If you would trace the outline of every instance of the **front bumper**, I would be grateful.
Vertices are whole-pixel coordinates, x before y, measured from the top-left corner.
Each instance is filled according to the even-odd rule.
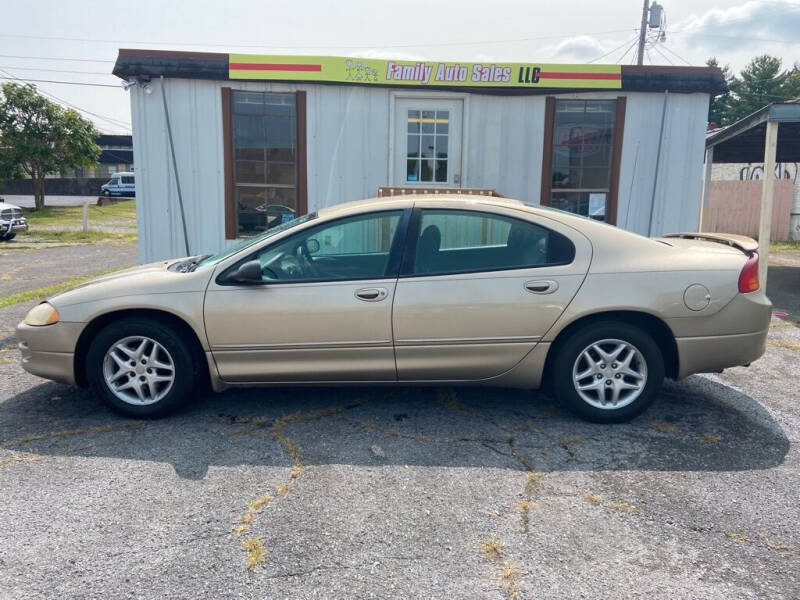
[[[61,322],[52,325],[36,327],[21,322],[16,329],[16,335],[22,356],[22,367],[31,374],[48,379],[74,385],[76,384],[74,369],[74,350],[81,332],[85,323]]]
[[[16,219],[12,221],[0,221],[0,236],[5,235],[9,233],[15,233],[24,232],[28,231],[28,226],[27,222],[24,218],[22,219]]]

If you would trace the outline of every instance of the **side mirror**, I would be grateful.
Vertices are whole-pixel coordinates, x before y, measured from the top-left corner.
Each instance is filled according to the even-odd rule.
[[[231,280],[240,283],[259,283],[263,281],[260,260],[254,259],[241,264],[238,268],[232,275]]]

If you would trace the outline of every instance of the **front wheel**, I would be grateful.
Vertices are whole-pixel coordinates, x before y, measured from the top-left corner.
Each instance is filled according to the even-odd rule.
[[[0,241],[9,241],[15,238],[16,237],[16,233],[9,233],[2,236],[0,236]]]
[[[87,357],[87,375],[91,388],[114,410],[129,416],[144,418],[162,416],[176,409],[187,400],[192,390],[195,377],[195,367],[191,351],[172,328],[155,320],[130,318],[109,325],[100,331],[91,344]]]
[[[103,190],[102,193],[102,195],[106,197],[110,197],[111,193],[110,194],[109,190]]]
[[[664,376],[664,361],[659,347],[648,333],[636,327],[620,322],[608,321],[595,323],[572,334],[559,349],[554,364],[554,388],[557,398],[580,417],[596,423],[615,423],[627,421],[644,411],[653,401],[661,387]]]

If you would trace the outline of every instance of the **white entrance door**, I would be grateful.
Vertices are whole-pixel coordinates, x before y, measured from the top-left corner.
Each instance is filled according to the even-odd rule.
[[[459,99],[433,99],[395,98],[395,116],[393,185],[403,187],[462,187],[462,158],[461,154],[463,101]]]

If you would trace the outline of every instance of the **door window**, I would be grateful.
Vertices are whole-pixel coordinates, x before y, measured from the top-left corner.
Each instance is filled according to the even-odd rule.
[[[258,255],[264,281],[317,281],[374,279],[397,275],[387,273],[390,255],[395,234],[403,211],[388,211],[342,219],[307,230],[266,248]]]
[[[436,182],[442,183],[448,181],[448,155],[450,112],[446,110],[407,110],[407,148],[406,181],[415,183]]]
[[[413,275],[486,271],[547,266],[570,263],[574,259],[575,249],[569,239],[558,233],[533,223],[503,216],[471,211],[439,210],[423,210],[415,252]]]

